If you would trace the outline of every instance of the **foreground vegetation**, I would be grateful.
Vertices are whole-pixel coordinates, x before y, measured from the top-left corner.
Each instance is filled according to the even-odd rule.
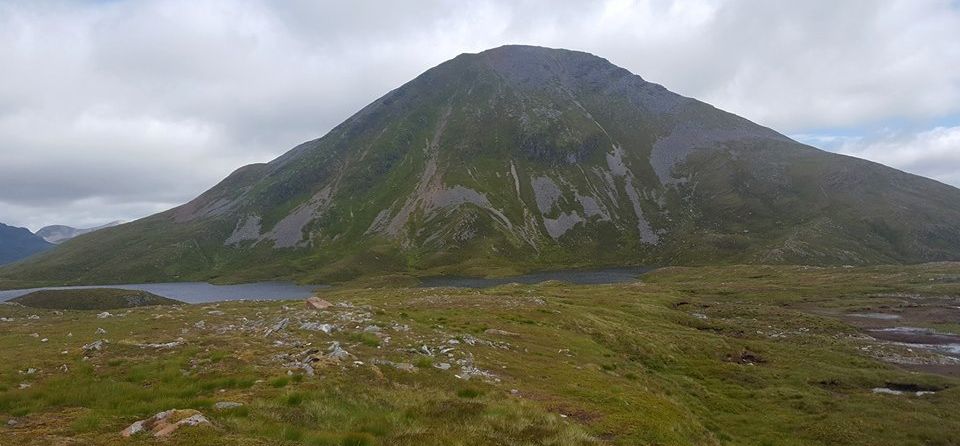
[[[948,364],[924,369],[937,358],[868,336],[849,315],[866,312],[911,314],[924,306],[960,306],[960,263],[907,267],[845,268],[761,267],[666,268],[649,274],[633,284],[584,286],[549,283],[533,286],[508,285],[484,290],[394,288],[329,290],[322,297],[335,305],[315,312],[299,302],[234,302],[209,305],[133,308],[104,318],[91,311],[49,311],[4,304],[0,312],[0,444],[216,444],[265,445],[578,444],[955,445],[960,427],[960,382]],[[196,409],[212,424],[181,429],[163,440],[140,434],[124,439],[119,432],[132,423],[168,409]],[[960,333],[960,324],[928,317],[916,323],[943,333]]]

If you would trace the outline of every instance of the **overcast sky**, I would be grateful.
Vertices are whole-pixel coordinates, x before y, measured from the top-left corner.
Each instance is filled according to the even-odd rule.
[[[960,187],[960,2],[947,0],[623,1],[361,1],[147,1],[0,1],[0,222],[37,229],[48,224],[91,226],[118,219],[131,220],[186,202],[241,165],[273,159],[301,141],[319,137],[358,109],[425,70],[459,54],[516,42],[592,52],[681,94],[701,99],[824,149],[853,154]]]

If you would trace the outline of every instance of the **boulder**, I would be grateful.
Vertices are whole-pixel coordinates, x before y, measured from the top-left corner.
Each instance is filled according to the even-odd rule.
[[[309,298],[305,300],[305,305],[307,309],[316,310],[323,310],[333,306],[333,304],[325,300],[315,296]]]

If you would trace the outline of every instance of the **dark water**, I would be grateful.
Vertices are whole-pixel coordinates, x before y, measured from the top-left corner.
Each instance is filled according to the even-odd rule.
[[[4,301],[43,289],[73,289],[110,288],[140,290],[189,303],[202,303],[235,300],[287,300],[304,299],[313,295],[317,289],[328,287],[323,285],[299,285],[288,282],[263,282],[229,285],[214,285],[203,282],[177,282],[173,283],[162,283],[53,287],[11,290],[0,290],[0,301]],[[555,280],[575,284],[606,284],[628,282],[635,280],[643,273],[650,270],[641,268],[609,268],[589,270],[565,270],[535,273],[494,279],[447,276],[428,277],[421,280],[421,287],[443,287],[482,288],[511,283],[534,284],[551,280]]]
[[[650,270],[645,268],[635,267],[631,268],[614,268],[583,270],[563,270],[543,272],[499,278],[484,278],[449,276],[435,276],[421,279],[421,287],[442,287],[483,288],[510,283],[533,284],[554,280],[580,285],[620,283],[634,281],[642,274]]]
[[[938,352],[945,355],[960,359],[960,336],[948,333],[942,333],[931,329],[914,327],[894,327],[890,328],[875,329],[869,330],[875,338],[910,346],[914,348]]]
[[[171,283],[129,284],[116,285],[94,286],[55,287],[13,290],[0,290],[0,301],[5,301],[40,289],[70,289],[113,288],[148,291],[155,294],[189,303],[201,303],[231,300],[277,300],[304,299],[313,295],[315,290],[324,286],[304,286],[286,282],[262,282],[232,285],[214,285],[202,282],[179,282]]]

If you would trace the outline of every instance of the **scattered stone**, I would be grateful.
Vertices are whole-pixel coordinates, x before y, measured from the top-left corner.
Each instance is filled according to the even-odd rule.
[[[329,334],[337,328],[331,324],[312,322],[306,322],[301,324],[299,328],[304,330],[317,331],[321,331],[327,334]]]
[[[289,318],[284,318],[276,323],[274,326],[267,330],[265,335],[268,336],[274,333],[284,330],[288,326],[290,321]]]
[[[96,351],[101,351],[104,347],[105,341],[101,339],[95,341],[88,344],[83,345],[82,348],[85,352]]]
[[[210,425],[209,421],[204,415],[197,411],[192,409],[182,410],[172,409],[170,410],[158,413],[149,418],[135,422],[121,432],[122,437],[127,437],[144,432],[151,432],[153,437],[167,437],[183,426],[187,426]]]
[[[13,318],[1,317],[0,316],[0,321],[5,322],[13,322],[14,320]]]
[[[385,365],[396,368],[396,369],[407,372],[416,372],[416,368],[413,364],[407,363],[399,363],[388,360],[382,359],[375,359],[371,362],[378,365]]]
[[[217,310],[213,310],[207,312],[208,315],[219,316],[221,316],[225,314],[223,311]]]
[[[214,408],[218,410],[225,410],[237,408],[244,406],[242,403],[227,401],[223,401],[215,403]]]
[[[41,342],[48,342],[49,339],[48,338],[44,338],[39,341]]]
[[[27,317],[27,319],[32,320],[37,320],[41,318],[39,316],[34,314]]]
[[[185,343],[185,339],[181,338],[178,338],[174,341],[163,343],[157,343],[137,344],[141,348],[167,349],[176,348]]]
[[[340,361],[348,359],[354,356],[342,348],[339,342],[333,341],[328,349],[327,357]]]
[[[872,392],[876,394],[902,395],[903,393],[902,391],[881,387],[877,387],[879,388],[874,388],[873,387]]]
[[[394,367],[399,370],[409,372],[414,372],[416,371],[416,367],[412,364],[408,363],[394,363],[393,366]]]
[[[316,310],[323,310],[329,308],[333,306],[333,304],[325,300],[315,296],[309,298],[305,300],[305,305],[307,309]]]
[[[27,383],[20,383],[18,387],[21,390],[27,389],[31,387],[31,384]]]
[[[432,365],[436,368],[442,370],[448,370],[451,368],[451,364],[443,362]]]
[[[500,382],[500,378],[486,370],[480,369],[473,365],[473,358],[471,357],[457,360],[457,362],[460,366],[460,373],[454,376],[459,379],[468,381],[472,378],[479,378],[487,382]]]
[[[520,335],[517,333],[511,332],[503,330],[497,329],[492,329],[492,328],[484,331],[485,334],[490,335],[494,335],[512,337],[517,337]]]
[[[725,357],[725,361],[747,365],[753,365],[767,362],[762,356],[749,350],[744,349],[734,354],[729,354]]]
[[[69,367],[66,365],[68,364],[63,364],[58,368],[61,372],[66,373],[70,372],[69,371]]]
[[[97,314],[97,318],[100,319],[105,319],[113,316],[112,314],[106,311]]]
[[[9,419],[6,424],[7,426],[12,428],[13,427],[17,426],[19,423],[16,419]]]
[[[28,368],[26,372],[26,374],[31,375],[36,373],[37,371],[37,369],[33,368]]]
[[[381,328],[379,326],[375,325],[367,325],[363,330],[364,332],[371,333],[377,333],[381,332]]]
[[[691,316],[697,319],[704,320],[708,319],[708,316],[702,313],[691,313]]]
[[[204,329],[206,328],[204,319],[197,322],[193,324],[194,328],[200,329]]]

